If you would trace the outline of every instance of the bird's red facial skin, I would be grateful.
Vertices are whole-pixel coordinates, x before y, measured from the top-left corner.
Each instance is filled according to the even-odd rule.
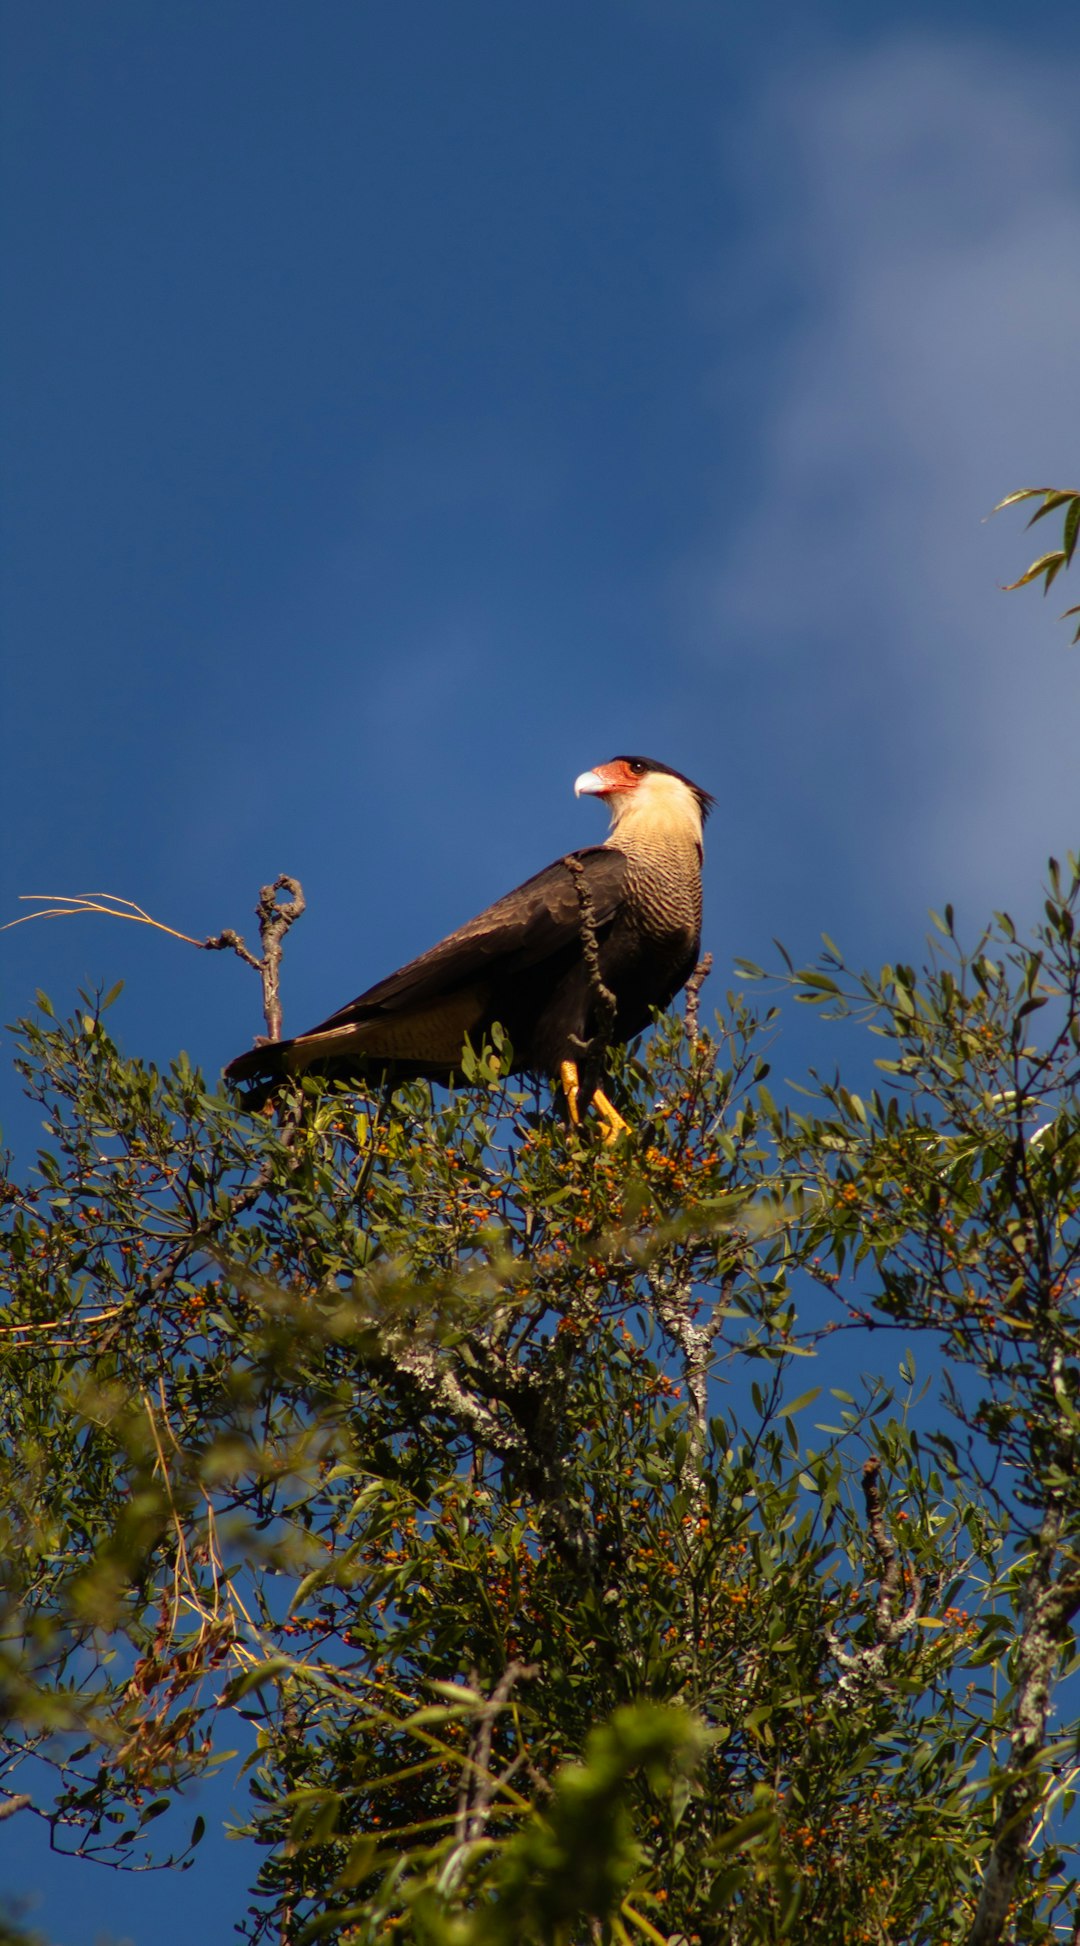
[[[623,760],[614,760],[608,763],[594,767],[594,774],[603,781],[605,788],[601,795],[627,794],[637,789],[641,781],[641,776],[633,771],[628,763]]]

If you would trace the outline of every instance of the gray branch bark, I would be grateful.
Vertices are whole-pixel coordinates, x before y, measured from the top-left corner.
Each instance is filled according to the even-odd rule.
[[[967,1938],[967,1946],[997,1946],[1003,1935],[1021,1872],[1028,1857],[1028,1844],[1046,1784],[1037,1762],[1045,1746],[1053,1673],[1080,1602],[1080,1574],[1076,1570],[1055,1579],[1055,1567],[1067,1523],[1060,1495],[1046,1511],[1037,1536],[1026,1581],[1017,1658],[1008,1772],[975,1916]]]
[[[307,908],[300,881],[287,874],[280,874],[273,883],[262,887],[256,911],[262,947],[261,960],[253,954],[240,934],[230,927],[202,942],[204,951],[232,950],[247,964],[260,973],[263,993],[263,1010],[267,1028],[266,1039],[273,1042],[281,1039],[282,1011],[280,997],[280,970],[282,955],[282,943],[287,932]],[[292,894],[288,900],[279,901],[277,895],[282,889]]]
[[[862,1480],[868,1530],[880,1571],[874,1607],[875,1640],[856,1650],[846,1649],[832,1629],[827,1634],[828,1646],[841,1671],[835,1692],[854,1701],[886,1682],[888,1653],[918,1621],[924,1584],[917,1578],[913,1580],[910,1601],[900,1610],[897,1604],[903,1588],[903,1566],[886,1524],[880,1482],[881,1459],[874,1455],[864,1464]]]

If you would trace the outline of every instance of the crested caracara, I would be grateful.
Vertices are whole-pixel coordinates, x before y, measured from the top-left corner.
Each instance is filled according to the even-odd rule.
[[[621,756],[576,778],[575,793],[603,797],[611,813],[611,830],[605,843],[570,854],[581,869],[559,859],[406,966],[387,977],[311,1030],[290,1040],[263,1043],[234,1059],[224,1071],[231,1081],[263,1083],[261,1096],[281,1078],[311,1069],[345,1079],[385,1074],[392,1079],[425,1078],[446,1083],[460,1069],[466,1036],[477,1047],[498,1021],[511,1042],[514,1071],[539,1071],[561,1077],[572,1121],[579,1121],[579,1063],[585,1062],[586,1087],[606,1122],[608,1140],[625,1124],[597,1087],[605,1044],[625,1041],[649,1025],[651,1009],[667,1007],[696,965],[700,942],[702,831],[713,798],[680,774],[651,759]],[[605,1004],[586,959],[588,931],[596,938],[599,978],[615,1005]]]

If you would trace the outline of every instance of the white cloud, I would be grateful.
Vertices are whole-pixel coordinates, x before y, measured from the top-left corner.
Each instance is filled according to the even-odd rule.
[[[687,572],[699,644],[736,638],[793,736],[812,737],[828,725],[836,817],[855,821],[853,844],[863,861],[882,854],[920,903],[936,903],[952,888],[985,908],[1028,893],[1048,851],[1080,846],[1077,746],[1080,661],[1056,615],[1080,593],[1080,571],[1055,587],[1045,607],[1034,592],[1004,596],[998,589],[1038,552],[1015,513],[981,524],[993,502],[1020,485],[1080,481],[1080,152],[1073,78],[998,46],[923,38],[892,41],[861,57],[826,60],[779,83],[748,115],[729,151],[753,225],[733,284],[740,316],[762,315],[761,352],[718,386],[717,411],[730,411],[739,387],[757,397],[756,470],[746,517]]]

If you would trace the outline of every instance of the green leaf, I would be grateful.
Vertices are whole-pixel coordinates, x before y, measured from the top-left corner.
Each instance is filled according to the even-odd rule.
[[[483,1706],[485,1699],[479,1691],[472,1687],[444,1680],[429,1679],[427,1687],[448,1702],[465,1705],[475,1708]]]
[[[994,506],[991,512],[995,513],[1033,497],[1043,497],[1056,491],[1051,488],[1039,487],[1019,490],[1012,492]]]
[[[790,1417],[814,1402],[820,1395],[823,1388],[819,1386],[811,1389],[801,1394],[794,1400],[780,1406],[778,1417]]]
[[[834,995],[839,994],[841,990],[836,981],[829,976],[814,970],[803,970],[798,977],[802,984],[824,993]]]
[[[1037,510],[1031,517],[1028,523],[1029,528],[1050,513],[1067,504],[1076,504],[1077,496],[1067,490],[1057,490],[1048,493],[1042,507]]]
[[[1047,576],[1046,587],[1049,587],[1053,578],[1064,563],[1064,553],[1060,550],[1052,550],[1035,561],[1017,580],[1010,584],[1004,584],[1004,591],[1009,592],[1020,588],[1042,575]]]
[[[353,1841],[349,1848],[346,1862],[334,1882],[333,1889],[337,1891],[352,1889],[371,1874],[378,1852],[378,1839],[366,1833]]]
[[[288,1657],[270,1657],[266,1661],[246,1670],[232,1679],[228,1686],[228,1700],[233,1704],[265,1684],[275,1682],[281,1675],[290,1671],[294,1667]]]
[[[770,1808],[763,1808],[750,1813],[716,1838],[713,1844],[713,1853],[721,1855],[730,1852],[776,1828],[778,1822],[776,1812]]]

